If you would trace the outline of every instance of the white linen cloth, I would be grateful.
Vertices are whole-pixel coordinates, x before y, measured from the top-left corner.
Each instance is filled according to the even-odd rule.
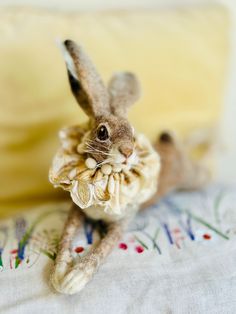
[[[202,191],[185,193],[175,193],[157,205],[139,214],[109,258],[101,267],[91,282],[78,295],[68,296],[57,294],[49,284],[49,277],[57,241],[65,219],[68,204],[49,204],[33,211],[11,219],[0,222],[0,247],[2,254],[2,270],[0,274],[0,313],[81,313],[85,314],[114,313],[182,313],[236,313],[236,186],[225,186],[216,184]],[[83,230],[79,232],[73,242],[72,249],[76,258],[85,253],[90,246],[89,242],[96,242],[96,231],[91,232],[93,224],[86,222]]]

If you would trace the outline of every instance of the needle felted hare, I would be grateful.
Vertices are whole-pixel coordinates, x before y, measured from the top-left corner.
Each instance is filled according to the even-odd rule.
[[[57,291],[68,294],[72,294],[81,290],[92,277],[100,265],[114,248],[121,237],[129,222],[140,209],[175,189],[187,189],[198,188],[208,181],[208,172],[202,166],[191,161],[180,144],[168,133],[162,133],[155,145],[151,145],[149,141],[144,135],[135,133],[127,118],[127,109],[139,98],[140,88],[138,81],[134,74],[128,72],[115,74],[106,88],[92,63],[84,52],[82,48],[70,40],[66,40],[62,46],[70,84],[72,92],[81,107],[90,119],[86,124],[67,128],[60,131],[61,147],[54,158],[49,177],[54,186],[59,186],[70,192],[73,204],[63,231],[55,264],[51,277],[51,282]],[[76,231],[82,226],[82,222],[85,215],[96,220],[103,220],[106,224],[106,234],[94,248],[81,259],[74,261],[71,252],[71,243]]]

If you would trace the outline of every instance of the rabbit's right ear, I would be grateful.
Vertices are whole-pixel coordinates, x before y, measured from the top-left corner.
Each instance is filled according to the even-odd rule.
[[[92,118],[108,114],[110,111],[109,100],[109,96],[105,86],[104,85],[101,78],[97,72],[93,64],[81,47],[74,42],[70,40],[66,40],[62,45],[62,50],[66,64],[68,73],[68,76],[72,92],[81,107],[88,116]]]
[[[111,112],[117,116],[126,117],[128,108],[136,101],[137,101],[140,96],[141,89],[140,88],[140,84],[137,78],[133,73],[127,72],[121,72],[115,74],[111,79],[108,84],[108,88],[110,95],[110,102]]]

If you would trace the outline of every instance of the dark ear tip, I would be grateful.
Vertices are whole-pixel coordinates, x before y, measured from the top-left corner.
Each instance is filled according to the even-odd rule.
[[[173,139],[171,135],[169,134],[171,133],[166,132],[162,132],[159,138],[160,141],[164,143],[172,143],[173,141]]]
[[[68,48],[73,42],[72,40],[68,39],[64,41],[64,45]]]

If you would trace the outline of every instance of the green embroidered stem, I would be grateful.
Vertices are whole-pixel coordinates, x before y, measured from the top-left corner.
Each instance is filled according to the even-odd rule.
[[[229,237],[227,236],[216,228],[201,218],[197,216],[196,216],[189,211],[186,211],[192,218],[193,219],[203,225],[207,227],[223,238],[227,240],[229,240]]]
[[[145,248],[148,250],[149,249],[147,245],[135,235],[136,236],[134,236],[137,241]]]
[[[225,193],[226,192],[223,191],[219,192],[219,193],[215,199],[214,204],[214,211],[215,219],[217,223],[220,223],[219,211],[219,207],[223,198],[224,198],[225,194]]]
[[[55,209],[48,212],[46,212],[42,214],[36,219],[25,233],[21,240],[20,241],[18,247],[18,252],[15,261],[15,267],[16,269],[24,258],[24,254],[26,245],[27,245],[34,230],[37,225],[43,220],[50,215],[57,212],[65,212],[67,211]]]
[[[229,237],[216,228],[206,221],[200,217],[196,216],[195,214],[191,213],[191,211],[184,209],[180,209],[178,206],[177,210],[180,212],[188,214],[192,219],[196,221],[205,226],[216,233],[217,234],[223,238],[227,240],[229,240]]]
[[[42,249],[40,249],[40,252],[47,256],[49,258],[54,261],[56,258],[56,253],[50,253],[49,251]]]

